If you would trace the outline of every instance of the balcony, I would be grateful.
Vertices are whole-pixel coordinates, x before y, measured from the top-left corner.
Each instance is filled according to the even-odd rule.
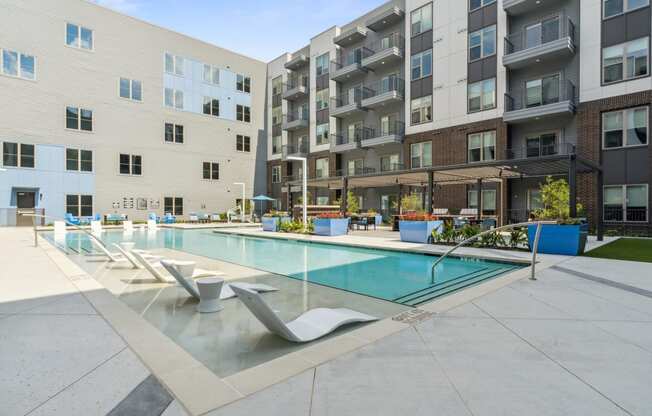
[[[349,177],[354,176],[368,175],[376,173],[376,169],[375,168],[367,167],[349,167],[349,168],[341,172],[340,177],[344,174]]]
[[[330,79],[334,81],[341,82],[366,73],[367,69],[362,66],[362,61],[373,52],[367,48],[359,48],[340,56],[338,60],[331,61],[330,75]]]
[[[507,159],[517,159],[540,158],[549,156],[568,155],[574,153],[575,147],[575,140],[567,138],[562,139],[558,138],[556,134],[550,134],[537,137],[535,140],[531,139],[525,139],[525,144],[507,149],[506,152]]]
[[[343,118],[354,114],[358,114],[366,111],[361,104],[363,95],[365,94],[366,88],[355,88],[342,95],[339,97],[331,97],[330,112],[330,116],[338,118]]]
[[[538,24],[529,25],[526,30],[511,34],[505,38],[505,54],[503,58],[503,65],[510,69],[515,69],[532,66],[551,59],[572,56],[576,52],[575,39],[575,25],[569,18],[562,15],[541,20]]]
[[[301,99],[308,96],[309,92],[309,76],[299,76],[297,77],[291,77],[288,79],[288,83],[284,84],[283,89],[283,99],[290,101]]]
[[[570,80],[553,79],[558,77],[552,77],[547,79],[530,81],[526,84],[526,88],[522,90],[515,90],[505,95],[505,111],[502,119],[507,123],[513,124],[553,117],[561,117],[572,116],[576,110],[576,89],[574,85]]]
[[[390,6],[389,8],[380,12],[376,15],[371,18],[366,22],[366,26],[370,29],[376,32],[383,30],[393,25],[399,23],[403,19],[405,14],[403,10],[396,6]]]
[[[376,108],[396,103],[403,102],[404,98],[404,80],[397,77],[389,77],[371,84],[364,88],[361,106],[366,109],[372,108]]]
[[[309,63],[309,57],[304,54],[296,54],[293,58],[286,62],[284,66],[286,69],[295,71],[302,68],[303,67],[307,66]]]
[[[282,126],[283,130],[290,131],[294,131],[306,128],[309,126],[309,121],[308,112],[307,108],[300,111],[296,111],[285,116]]]
[[[520,15],[534,11],[541,7],[541,0],[503,0],[503,8],[505,12],[511,16],[515,16]],[[561,3],[561,0],[550,0],[546,2],[546,5],[551,5],[554,3]]]
[[[389,120],[384,122],[381,120],[378,128],[373,129],[369,129],[370,131],[368,135],[361,140],[361,147],[365,148],[379,146],[394,143],[402,143],[405,133],[405,126],[403,122],[396,120]]]
[[[289,144],[282,146],[282,160],[288,160],[288,156],[306,157],[309,152],[309,144],[308,137],[305,136],[298,139],[292,140]]]
[[[370,137],[372,133],[370,128],[365,127],[353,127],[340,132],[340,133],[331,135],[331,152],[338,153],[354,150],[360,147],[360,143],[362,140]]]
[[[357,26],[342,32],[334,38],[333,37],[333,42],[337,45],[342,47],[346,47],[361,41],[365,39],[367,35],[368,31],[365,27]]]
[[[363,59],[361,63],[364,68],[375,70],[387,66],[401,63],[404,56],[404,38],[398,33],[394,33],[376,41],[368,48],[366,48],[368,56]]]

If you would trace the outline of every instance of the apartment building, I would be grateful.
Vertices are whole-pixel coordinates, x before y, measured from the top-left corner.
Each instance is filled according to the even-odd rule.
[[[130,219],[142,220],[151,212],[162,215],[165,211],[184,218],[191,212],[223,212],[235,206],[237,199],[242,198],[242,186],[233,182],[244,183],[247,198],[265,189],[265,106],[266,64],[261,62],[135,19],[82,0],[61,0],[54,2],[31,0],[0,0],[0,138],[3,154],[0,176],[0,224],[9,225],[20,222],[16,210],[35,207],[54,217],[63,217],[66,212],[82,216],[116,213],[128,215]]]
[[[525,220],[541,203],[538,186],[549,176],[566,178],[571,186],[571,199],[580,203],[592,226],[623,227],[649,230],[649,216],[652,155],[648,142],[652,84],[649,66],[650,28],[652,24],[649,0],[444,0],[389,1],[348,24],[316,35],[302,50],[282,55],[268,65],[268,190],[283,208],[291,207],[300,197],[299,177],[307,174],[312,204],[331,204],[351,189],[359,198],[363,209],[374,208],[388,216],[398,211],[401,195],[417,192],[425,208],[477,208],[485,215],[495,215],[501,223]],[[308,172],[302,172],[300,163],[290,156],[308,157]]]

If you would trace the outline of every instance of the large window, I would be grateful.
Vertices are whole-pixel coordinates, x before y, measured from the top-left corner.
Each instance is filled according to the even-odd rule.
[[[69,129],[87,131],[93,131],[93,112],[92,110],[69,106],[66,109],[66,128]]]
[[[634,146],[646,145],[648,142],[648,123],[649,107],[642,107],[638,108],[603,113],[602,126],[603,148],[607,149]]]
[[[239,121],[250,123],[251,121],[251,110],[249,106],[242,105],[238,104],[237,106],[236,104],[236,120]]]
[[[473,11],[490,4],[495,3],[496,0],[469,0],[469,11]]]
[[[71,214],[76,217],[89,217],[93,216],[93,195],[66,195],[66,213]]]
[[[71,148],[66,148],[66,171],[93,172],[93,160],[92,151],[87,150],[83,150]]]
[[[486,132],[476,133],[468,135],[468,161],[471,162],[490,161],[495,160],[496,131],[488,131]]]
[[[544,207],[540,189],[536,188],[528,189],[527,198],[527,210],[530,212],[537,210],[543,209]]]
[[[411,59],[411,79],[414,81],[432,75],[432,49],[421,52],[412,56]]]
[[[184,108],[184,96],[183,91],[169,88],[165,88],[165,106],[172,108],[180,109],[180,110]]]
[[[272,154],[277,154],[281,153],[282,147],[282,136],[273,136],[272,139]]]
[[[165,72],[175,75],[182,76],[184,75],[184,65],[185,61],[183,57],[173,55],[166,52],[165,57]]]
[[[432,17],[432,2],[420,8],[412,11],[411,16],[411,36],[414,36],[432,29],[433,20]]]
[[[119,156],[119,170],[120,174],[125,175],[131,175],[138,176],[142,175],[142,156],[139,155],[121,154]]]
[[[217,118],[219,115],[219,100],[214,98],[208,97],[204,97],[203,106],[203,114],[216,116]]]
[[[18,52],[6,49],[0,49],[0,70],[2,74],[14,77],[18,77],[31,80],[35,80],[35,60],[34,56],[28,55]]]
[[[432,96],[431,95],[422,97],[411,100],[411,124],[414,125],[420,124],[432,121]]]
[[[183,215],[183,198],[179,197],[164,197],[164,214],[179,215],[179,216]]]
[[[482,193],[483,213],[490,213],[496,211],[496,190],[483,190]],[[478,209],[478,190],[468,190],[468,207]]]
[[[474,32],[469,35],[469,61],[474,61],[494,55],[496,52],[496,25],[493,25]]]
[[[236,80],[236,89],[243,92],[248,93],[252,92],[251,91],[251,77],[239,74],[238,73]]]
[[[184,142],[184,126],[171,123],[165,123],[165,134],[164,139],[166,143],[178,143],[180,144]]]
[[[526,157],[538,157],[558,154],[557,153],[557,133],[544,133],[536,135],[530,135],[526,137]]]
[[[272,79],[272,95],[277,95],[282,93],[282,91],[283,81],[282,76],[279,76]]]
[[[329,176],[329,158],[318,158],[320,159],[316,159],[316,178],[325,178]]]
[[[432,166],[432,142],[421,142],[419,143],[415,143],[410,145],[411,164],[411,168],[415,169],[420,168]]]
[[[495,78],[493,78],[474,83],[468,85],[468,110],[470,113],[496,108],[496,82]]]
[[[74,24],[68,23],[66,29],[66,44],[69,46],[89,50],[93,50],[93,30],[80,26]]]
[[[347,163],[347,175],[349,176],[353,176],[358,175],[364,173],[364,159],[352,159],[354,160],[349,160]]]
[[[380,167],[381,171],[391,171],[400,170],[401,166],[399,154],[391,154],[389,155],[384,155],[380,157]]]
[[[532,80],[526,81],[526,107],[530,108],[559,102],[560,98],[560,78],[559,74],[549,76]]]
[[[219,68],[217,67],[206,64],[204,64],[203,69],[203,79],[204,83],[215,85],[219,85],[220,76],[219,73]]]
[[[271,173],[271,177],[272,183],[280,183],[281,181],[281,166],[276,165],[278,166],[272,166]]]
[[[525,47],[526,49],[538,46],[559,39],[560,35],[560,16],[554,16],[529,25],[525,27]]]
[[[120,78],[119,91],[120,89],[120,98],[130,99],[136,101],[142,101],[142,82],[137,80],[132,80],[124,78]]]
[[[603,59],[602,63],[603,81],[606,84],[635,78],[649,75],[649,38],[645,37],[640,39],[617,45],[608,47],[603,49]]]
[[[219,180],[219,163],[213,162],[203,162],[203,169],[202,167],[203,173],[203,179],[208,180]]]
[[[648,185],[618,185],[614,186],[604,186],[604,221],[609,222],[647,222],[648,216]]]
[[[316,74],[317,76],[330,73],[329,72],[329,53],[325,53],[317,57],[315,61],[316,70]]]
[[[248,136],[240,135],[236,135],[236,150],[242,152],[251,152],[251,138]]]
[[[316,127],[316,145],[321,145],[330,143],[329,142],[329,123],[321,123],[323,124],[318,124]]]
[[[603,0],[603,10],[604,18],[607,18],[623,14],[636,9],[650,5],[649,4],[649,0]]]
[[[8,142],[3,142],[3,166],[8,167],[35,168],[35,146],[31,144],[16,143]]]
[[[327,109],[329,106],[329,89],[324,89],[316,92],[316,107],[317,111],[324,109]]]

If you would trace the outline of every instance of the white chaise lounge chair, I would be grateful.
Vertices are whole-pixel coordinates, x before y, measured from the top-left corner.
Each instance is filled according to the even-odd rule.
[[[134,230],[133,223],[131,220],[126,220],[122,222],[123,227],[123,231],[126,233],[133,233]]]
[[[94,220],[92,221],[91,222],[91,233],[95,235],[101,235],[102,231],[103,231],[101,222],[99,221]]]
[[[374,321],[378,318],[345,308],[330,309],[326,308],[318,308],[307,311],[291,322],[284,323],[259,294],[233,283],[231,287],[238,297],[252,313],[268,330],[289,341],[299,343],[308,342],[324,336],[332,332],[339,327],[351,323]]]
[[[163,266],[163,262],[171,263],[175,260],[158,258],[156,262],[150,262],[148,258],[138,251],[131,251],[130,253],[136,261],[146,269],[157,280],[162,283],[173,283],[178,279],[172,279],[164,275],[161,271],[161,267]],[[193,273],[192,278],[215,276],[222,275],[223,273],[216,271],[211,271],[200,269],[195,269]]]
[[[123,247],[116,243],[112,245],[117,249],[119,254],[132,264],[133,268],[137,268],[142,269],[143,267],[140,263],[136,261],[132,254],[134,251],[139,253],[143,258],[149,261],[157,261],[164,258],[161,256],[154,255],[144,250],[132,250],[131,252],[127,252]]]
[[[173,276],[178,283],[193,297],[200,301],[200,295],[195,283],[192,279],[187,279],[183,277],[173,265],[172,263],[166,260],[161,260],[161,264],[169,274]],[[237,284],[242,287],[246,288],[255,292],[265,292],[278,291],[278,289],[268,285],[242,282]],[[222,287],[220,294],[220,299],[223,300],[235,297],[237,296],[231,286],[231,284],[225,283]]]

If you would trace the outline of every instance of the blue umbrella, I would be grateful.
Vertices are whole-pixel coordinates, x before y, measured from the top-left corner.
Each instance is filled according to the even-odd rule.
[[[274,198],[269,197],[265,195],[261,194],[251,199],[254,201],[258,202],[258,201],[262,202],[269,201],[274,201]]]

